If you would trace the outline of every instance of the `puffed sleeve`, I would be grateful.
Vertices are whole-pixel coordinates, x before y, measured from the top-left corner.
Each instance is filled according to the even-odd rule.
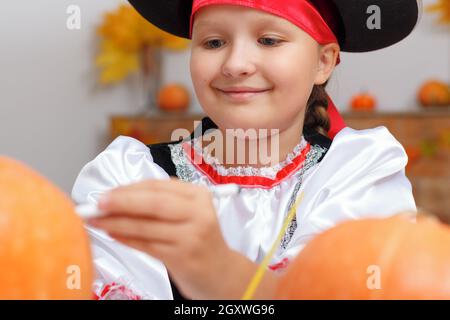
[[[93,288],[94,292],[99,299],[172,299],[172,292],[167,271],[162,262],[144,253],[119,243],[100,230],[86,226],[90,239],[96,276]],[[113,188],[147,179],[168,179],[169,177],[163,169],[153,162],[152,156],[148,147],[139,141],[132,138],[121,136],[116,139],[101,153],[93,160],[84,166],[76,179],[72,192],[72,198],[77,203],[97,203],[100,195]]]
[[[169,179],[168,174],[159,166],[153,162],[152,156],[148,147],[139,141],[129,137],[121,136],[113,141],[110,145],[93,160],[83,167],[76,180],[72,190],[72,198],[77,203],[96,203],[100,195],[118,186],[125,185],[147,179]]]
[[[297,210],[297,217],[298,227],[292,238],[290,245],[285,255],[293,257],[315,236],[345,220],[373,217],[387,217],[403,211],[417,211],[413,196],[411,184],[405,174],[405,169],[408,159],[403,147],[385,127],[378,127],[373,129],[359,130],[348,128],[343,129],[335,138],[329,150],[314,172],[304,183],[304,199]]]

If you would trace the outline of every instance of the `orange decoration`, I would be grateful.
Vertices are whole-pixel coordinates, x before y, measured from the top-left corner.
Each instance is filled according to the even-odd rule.
[[[415,163],[421,158],[421,152],[420,148],[411,146],[409,146],[404,148],[406,152],[408,157],[407,169],[408,168]]]
[[[91,287],[93,276],[93,270],[88,237],[84,230],[83,223],[75,213],[73,204],[67,196],[51,183],[28,167],[10,158],[0,157],[0,263],[1,267],[0,278],[0,299],[92,299],[92,293]]]
[[[437,80],[430,80],[423,84],[419,91],[417,96],[418,100],[422,106],[450,106],[450,87],[445,83],[441,81]]]
[[[182,111],[186,110],[189,106],[190,102],[190,95],[188,90],[184,86],[177,84],[170,84],[161,88],[158,95],[158,105],[160,109],[167,111]]]
[[[351,107],[353,111],[372,111],[375,109],[376,105],[376,100],[373,96],[368,93],[362,93],[353,97],[351,101]]]
[[[450,227],[441,223],[434,218],[419,216],[416,223],[409,221],[410,217],[405,214],[383,219],[368,219],[347,221],[327,231],[311,240],[282,276],[277,292],[277,298],[282,299],[450,299]]]

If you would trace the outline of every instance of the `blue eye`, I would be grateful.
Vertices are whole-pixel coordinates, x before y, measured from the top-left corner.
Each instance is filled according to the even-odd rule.
[[[219,44],[220,45],[221,40],[217,39],[212,39],[214,40],[210,40],[206,42],[205,43],[205,47],[209,49],[215,49],[219,48],[219,46],[215,46]]]
[[[266,46],[273,46],[280,43],[282,41],[278,39],[265,37],[266,38],[262,38],[259,40],[269,40],[267,41],[263,41],[263,43],[262,44]]]
[[[267,46],[274,46],[282,42],[281,40],[273,38],[265,37],[263,38],[261,38],[258,40],[262,45]],[[211,39],[213,40],[206,41],[204,45],[206,49],[217,49],[221,47],[221,44],[223,44],[223,41],[219,39]]]

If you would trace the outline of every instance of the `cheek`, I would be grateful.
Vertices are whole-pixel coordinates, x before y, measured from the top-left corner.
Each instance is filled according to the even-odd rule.
[[[278,72],[273,74],[274,83],[278,90],[276,92],[277,98],[283,100],[282,105],[294,105],[301,106],[307,103],[313,85],[314,78],[307,68],[292,64],[284,65],[277,68]]]
[[[217,70],[216,62],[207,55],[192,53],[190,64],[190,70],[192,82],[198,99],[201,104],[212,98],[213,92],[211,87],[211,83],[216,76]]]
[[[191,59],[190,66],[190,68],[191,78],[195,88],[199,88],[204,85],[207,81],[208,75],[209,74],[208,65],[205,64],[201,62],[202,60],[197,56],[193,55]]]
[[[192,80],[200,85],[208,85],[213,79],[216,75],[220,67],[220,59],[212,55],[207,53],[203,53],[193,50],[190,60],[190,68]]]
[[[282,122],[288,119],[292,119],[298,117],[298,114],[303,112],[306,107],[307,102],[311,94],[314,83],[314,75],[312,66],[313,62],[302,60],[301,55],[297,55],[293,56],[290,56],[289,59],[279,59],[272,65],[269,77],[273,82],[277,90],[275,90],[272,103],[280,112],[277,117],[279,117]]]

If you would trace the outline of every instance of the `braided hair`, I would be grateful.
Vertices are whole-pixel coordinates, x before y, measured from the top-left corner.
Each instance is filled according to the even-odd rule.
[[[308,100],[307,105],[304,122],[304,129],[306,128],[317,132],[327,137],[328,137],[328,132],[330,128],[330,120],[328,114],[328,96],[325,88],[328,82],[328,79],[324,84],[318,85],[314,85],[312,92]]]

